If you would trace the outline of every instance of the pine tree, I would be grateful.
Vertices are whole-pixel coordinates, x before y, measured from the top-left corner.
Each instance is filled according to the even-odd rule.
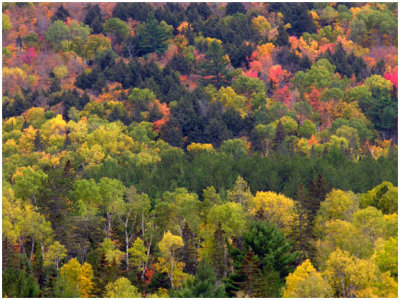
[[[254,255],[254,251],[248,251],[245,256],[240,272],[242,278],[245,278],[245,280],[239,283],[239,287],[245,292],[245,297],[264,297],[265,295],[264,291],[265,281],[263,277],[262,273],[259,267],[259,260]]]
[[[52,21],[53,22],[57,20],[61,20],[65,22],[70,15],[69,11],[62,6],[64,5],[61,5],[57,10],[56,12],[51,19]]]
[[[104,20],[102,16],[101,10],[98,4],[94,5],[89,4],[86,8],[87,9],[87,13],[84,20],[84,24],[89,25],[93,30],[92,34],[98,34],[102,32],[103,30],[103,26]]]
[[[217,278],[220,279],[226,277],[227,271],[227,253],[225,245],[225,232],[222,228],[221,223],[219,223],[217,228],[214,233],[214,249],[215,253],[213,257],[214,263],[215,269],[216,267]]]
[[[43,149],[44,149],[42,140],[39,130],[37,130],[35,136],[34,145],[36,150],[39,151],[43,151]]]
[[[183,260],[182,260],[185,264],[184,271],[185,273],[194,274],[196,273],[197,261],[196,254],[196,250],[193,233],[192,232],[189,227],[187,223],[185,223],[182,233],[182,237],[184,244],[184,246],[182,250],[183,254]]]
[[[305,202],[304,207],[306,209],[310,212],[309,213],[310,222],[313,222],[316,215],[319,209],[321,202],[324,201],[326,196],[329,191],[330,190],[328,185],[324,180],[321,174],[318,174],[316,181],[310,180],[309,189],[309,196],[308,201]]]
[[[289,44],[289,36],[286,30],[283,26],[284,25],[279,25],[278,30],[279,35],[278,36],[275,43],[279,46],[284,46]]]
[[[313,230],[312,225],[309,221],[310,216],[310,212],[306,208],[309,197],[307,194],[307,192],[302,184],[300,184],[298,189],[296,198],[295,207],[297,213],[299,217],[298,223],[294,225],[291,235],[296,242],[295,245],[295,249],[299,252],[299,256],[297,262],[300,263],[309,258],[313,257],[315,250],[311,242],[312,238],[312,232]]]
[[[279,121],[276,127],[276,132],[274,140],[275,148],[276,149],[278,149],[280,144],[281,144],[285,137],[285,134],[281,121]]]
[[[205,60],[200,64],[201,70],[200,72],[203,76],[210,77],[205,79],[206,83],[214,84],[218,88],[219,88],[226,83],[226,78],[228,74],[228,70],[229,62],[221,45],[217,42],[213,41],[209,47],[205,54]]]

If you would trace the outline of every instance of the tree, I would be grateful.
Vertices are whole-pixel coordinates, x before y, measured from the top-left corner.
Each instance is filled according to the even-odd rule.
[[[312,135],[316,133],[316,128],[315,124],[311,121],[309,120],[305,120],[303,124],[299,127],[298,131],[300,136],[308,139],[311,138]]]
[[[84,297],[90,297],[93,287],[93,271],[91,265],[87,263],[80,265],[76,258],[71,258],[69,262],[62,267],[60,271],[60,276],[57,283],[58,283],[59,295],[63,297],[67,296]]]
[[[167,41],[171,36],[172,32],[170,27],[163,21],[159,24],[156,19],[151,19],[138,26],[138,28],[135,34],[135,43],[138,49],[138,55],[141,56],[154,52],[158,54],[162,54],[167,48]]]
[[[394,186],[389,182],[385,181],[366,193],[361,194],[360,198],[361,202],[360,204],[361,208],[366,208],[369,206],[373,206],[381,210],[385,214],[397,213],[398,199],[398,188]]]
[[[250,209],[250,214],[254,216],[254,215],[261,214],[262,218],[266,221],[275,225],[281,229],[285,232],[288,232],[292,225],[296,222],[298,217],[295,212],[295,204],[293,200],[281,194],[277,194],[273,192],[257,192],[253,200],[254,204]]]
[[[66,257],[67,253],[66,248],[61,244],[57,241],[50,245],[48,249],[44,254],[45,258],[44,265],[48,265],[48,266],[55,263],[56,267],[56,269],[59,269],[59,265],[62,260]]]
[[[161,252],[162,256],[158,258],[159,262],[156,267],[162,272],[166,272],[170,280],[171,288],[178,287],[183,283],[183,279],[187,276],[183,272],[183,268],[184,264],[176,260],[176,251],[180,248],[184,246],[182,238],[178,236],[172,234],[171,232],[167,231],[164,235],[162,239],[159,243],[159,248]]]
[[[121,277],[114,282],[112,282],[108,283],[105,289],[104,297],[107,298],[140,298],[142,293],[138,292],[138,291],[136,287],[132,285],[130,281],[126,278],[125,277]]]
[[[200,64],[201,70],[201,74],[204,76],[208,76],[211,78],[206,80],[206,82],[212,83],[218,88],[227,83],[227,78],[228,72],[227,68],[229,64],[229,62],[225,54],[221,45],[217,41],[213,41],[210,45],[208,49],[205,54],[205,60]]]
[[[84,57],[88,60],[86,61],[91,61],[95,59],[96,55],[108,49],[111,49],[111,43],[110,39],[101,34],[97,34],[99,35],[90,35],[84,45],[84,51],[83,49]]]
[[[103,30],[103,25],[104,21],[101,10],[98,4],[94,5],[88,4],[87,8],[87,12],[84,20],[84,24],[89,25],[93,30],[93,34],[98,34],[102,32]]]
[[[259,268],[259,261],[252,251],[248,251],[244,259],[240,270],[238,276],[244,279],[243,281],[239,282],[240,289],[244,292],[246,297],[263,297],[265,294],[265,285],[267,284],[265,278],[262,274],[261,270]],[[236,295],[240,295],[239,291]]]
[[[107,238],[105,238],[103,243],[101,245],[102,251],[104,254],[106,263],[111,266],[115,267],[120,265],[124,255],[124,253],[117,248],[116,247],[111,239]]]
[[[318,174],[317,178],[314,182],[314,180],[310,180],[309,185],[309,198],[307,198],[308,201],[304,203],[303,207],[310,212],[309,213],[308,215],[311,222],[313,221],[320,207],[321,202],[324,201],[326,196],[329,191],[329,187],[327,183],[325,183],[324,179],[321,174]]]
[[[143,276],[146,268],[146,266],[148,259],[147,253],[147,249],[144,244],[143,240],[139,237],[136,238],[136,239],[128,250],[129,256],[130,254],[129,262],[133,264],[138,270],[142,272]]]
[[[240,176],[238,176],[231,190],[228,190],[227,195],[227,199],[228,201],[238,203],[242,205],[246,210],[251,206],[253,202],[253,198],[254,198],[246,181]]]
[[[69,40],[70,36],[70,28],[61,20],[56,20],[49,26],[48,31],[44,33],[44,37],[52,44],[56,47],[60,46],[62,41],[65,40]]]
[[[243,246],[239,247],[229,246],[229,253],[234,261],[235,272],[228,277],[226,287],[228,294],[235,296],[242,286],[252,287],[255,296],[270,297],[276,297],[280,296],[283,280],[292,270],[293,263],[297,258],[297,252],[291,252],[291,245],[286,241],[282,232],[274,225],[266,223],[262,221],[255,221],[250,223],[248,231],[243,233]],[[248,275],[253,278],[254,282],[245,283]],[[262,278],[259,274],[260,270],[262,273]],[[254,260],[255,257],[260,261]],[[253,258],[251,252],[254,253]],[[256,265],[259,270],[257,272]]]
[[[112,35],[115,42],[121,43],[128,38],[129,34],[129,29],[127,25],[121,20],[117,18],[112,18],[107,20],[104,24],[104,32],[108,33]]]
[[[346,192],[339,190],[333,189],[327,196],[325,200],[321,204],[315,221],[316,223],[316,231],[323,226],[323,223],[329,220],[334,220],[336,219],[348,221],[352,219],[353,215],[359,208],[359,199],[354,193],[350,192]]]
[[[261,267],[266,267],[271,268],[280,274],[281,278],[285,278],[292,269],[293,263],[297,258],[297,253],[291,251],[291,245],[286,241],[282,232],[274,225],[259,221],[255,221],[249,224],[249,230],[243,233],[243,239],[247,249],[251,249],[260,260]]]
[[[29,297],[38,297],[40,292],[40,288],[37,281],[32,273],[28,273],[24,270],[17,270],[10,268],[4,268],[2,272],[3,297],[12,297],[16,298]]]
[[[125,187],[122,182],[116,179],[112,179],[105,177],[100,179],[98,186],[100,194],[102,199],[102,210],[106,216],[107,222],[105,230],[107,237],[110,237],[112,229],[112,220],[114,215],[122,208],[123,204],[123,196],[125,192]]]
[[[324,298],[333,297],[333,293],[332,289],[329,284],[321,275],[312,265],[308,259],[297,267],[295,271],[289,275],[286,279],[286,286],[283,290],[283,298]]]
[[[5,33],[9,32],[12,28],[12,23],[11,23],[9,15],[8,15],[4,13],[2,15],[2,31]]]
[[[292,230],[291,230],[295,240],[297,240],[296,248],[299,252],[299,262],[301,262],[308,258],[312,257],[314,251],[312,238],[313,224],[309,220],[307,211],[304,206],[308,199],[307,192],[302,184],[300,184],[296,194],[295,211],[298,217],[298,221],[293,224]]]
[[[145,224],[150,208],[150,200],[146,194],[138,194],[136,189],[133,185],[126,190],[126,196],[124,204],[120,208],[120,210],[116,212],[121,222],[123,223],[125,235],[125,248],[126,270],[129,270],[129,246],[133,237],[134,233],[137,232],[137,228],[138,226],[141,230],[142,237],[145,233]],[[141,271],[144,273],[144,269],[146,265],[147,261],[144,259]],[[144,243],[139,237],[135,242],[140,243]],[[138,267],[140,265],[135,265]]]
[[[208,263],[203,259],[199,264],[197,268],[196,275],[194,278],[190,278],[180,289],[173,289],[169,290],[169,297],[186,298],[221,298],[226,296],[223,285],[218,283],[215,275],[214,268]]]
[[[386,241],[381,240],[376,243],[374,258],[375,262],[379,268],[381,272],[385,272],[389,271],[392,277],[397,278],[398,276],[398,238],[391,238]]]
[[[14,188],[16,197],[20,198],[24,200],[29,200],[37,208],[39,205],[40,195],[43,190],[46,183],[48,179],[48,175],[41,170],[35,170],[31,167],[26,167],[28,168],[24,168],[14,175]]]
[[[225,10],[225,14],[226,16],[231,15],[235,15],[233,14],[239,13],[246,14],[246,10],[243,4],[241,3],[236,2],[232,2],[227,4]]]
[[[189,227],[188,223],[185,223],[185,225],[182,231],[182,237],[184,244],[182,251],[182,261],[185,263],[184,272],[191,274],[194,274],[196,270],[197,264],[197,253],[195,237]]]
[[[337,250],[331,253],[327,263],[327,267],[323,274],[333,289],[335,297],[364,297],[368,295],[370,297],[391,297],[388,295],[395,295],[397,292],[397,283],[386,273],[380,274],[376,266],[372,260],[360,259],[350,256],[348,252],[337,249]]]
[[[53,22],[57,20],[62,20],[60,21],[66,22],[68,17],[70,17],[70,14],[68,10],[63,7],[63,5],[60,5],[57,10],[53,16],[52,15],[51,21]]]

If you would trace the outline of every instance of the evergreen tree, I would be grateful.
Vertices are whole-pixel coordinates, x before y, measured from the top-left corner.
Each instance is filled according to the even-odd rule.
[[[88,4],[87,8],[86,6],[87,12],[83,22],[91,27],[93,31],[92,32],[93,34],[97,34],[102,33],[103,29],[103,25],[104,21],[101,10],[98,4],[94,5]]]
[[[309,187],[309,196],[305,202],[303,206],[308,212],[309,210],[309,218],[310,222],[313,222],[318,211],[320,206],[321,202],[324,201],[326,196],[330,189],[329,190],[329,185],[325,182],[321,174],[318,174],[317,179],[313,181],[314,180],[310,180]]]
[[[223,229],[222,228],[221,223],[219,223],[217,228],[214,233],[214,238],[213,242],[214,248],[213,262],[216,270],[217,277],[219,280],[225,277],[226,277],[227,265],[227,252],[225,244],[225,233]]]
[[[224,286],[221,284],[217,284],[217,281],[214,270],[204,259],[199,264],[197,268],[196,275],[194,279],[190,279],[182,288],[178,289],[172,289],[168,292],[170,297],[179,298],[219,298],[226,297]]]
[[[70,14],[68,10],[63,7],[63,5],[60,5],[57,10],[54,15],[53,15],[51,19],[52,21],[53,22],[57,20],[61,20],[65,22],[66,22],[67,18],[70,17]]]
[[[225,13],[228,17],[228,15],[233,15],[237,13],[247,14],[246,13],[246,9],[242,3],[238,2],[229,2],[226,6]]]
[[[279,121],[276,127],[276,131],[274,141],[274,148],[277,149],[278,149],[279,146],[283,141],[285,137],[285,134],[283,126],[281,122],[282,121]]]
[[[205,80],[206,83],[210,83],[214,84],[218,88],[227,83],[226,78],[228,74],[228,70],[227,69],[229,65],[229,61],[227,59],[223,49],[221,45],[217,42],[213,41],[208,49],[205,54],[205,59],[200,66],[202,75],[208,77]]]
[[[166,41],[170,38],[170,33],[164,28],[166,27],[159,25],[156,19],[151,19],[141,24],[136,34],[135,35],[133,43],[137,49],[137,55],[142,56],[154,52],[158,54],[162,54],[167,49],[167,45]]]
[[[246,279],[244,281],[240,282],[239,286],[245,293],[246,297],[265,297],[265,280],[259,267],[259,260],[254,256],[254,252],[248,251],[245,257],[240,271],[241,277]]]
[[[295,248],[299,253],[297,263],[301,263],[307,259],[313,257],[315,253],[315,249],[312,243],[312,238],[313,224],[309,222],[310,216],[310,211],[306,208],[310,200],[306,190],[302,184],[300,184],[297,192],[295,205],[296,205],[295,209],[299,217],[298,224],[294,225],[291,235],[296,242],[295,244]]]
[[[196,270],[197,263],[196,254],[196,248],[193,234],[189,227],[187,223],[186,222],[182,231],[182,238],[184,243],[184,247],[182,249],[183,255],[183,259],[181,260],[185,263],[184,272],[187,273],[191,274],[195,274]]]
[[[285,46],[289,44],[289,36],[286,30],[283,26],[284,25],[279,25],[278,28],[278,34],[279,34],[275,42],[277,46]]]

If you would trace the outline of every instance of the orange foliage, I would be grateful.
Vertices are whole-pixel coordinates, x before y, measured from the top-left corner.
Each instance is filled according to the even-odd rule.
[[[162,118],[154,122],[153,123],[153,127],[156,132],[160,132],[160,131],[164,124],[168,122],[170,117],[170,110],[167,104],[165,103],[160,103],[159,100],[156,99],[154,102],[149,104],[149,109],[151,109],[156,105],[159,112],[163,115]]]
[[[310,146],[314,145],[318,145],[319,143],[314,134],[312,134],[311,138],[307,141]]]

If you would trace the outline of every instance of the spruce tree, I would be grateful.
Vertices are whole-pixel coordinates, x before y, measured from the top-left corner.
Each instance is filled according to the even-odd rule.
[[[214,253],[213,260],[216,271],[217,277],[219,279],[226,277],[227,260],[227,256],[225,244],[225,232],[222,228],[221,223],[219,223],[217,228],[214,233],[214,238],[213,242],[214,246]]]
[[[191,274],[195,274],[197,265],[196,250],[196,248],[193,234],[189,227],[187,223],[185,223],[182,233],[182,237],[184,244],[184,246],[182,250],[183,262],[185,263],[184,272],[187,273]]]
[[[309,187],[309,196],[308,201],[305,201],[305,205],[304,206],[309,212],[310,223],[311,222],[313,222],[318,211],[320,206],[321,202],[324,201],[326,196],[330,189],[329,190],[329,185],[325,182],[321,174],[318,174],[316,181],[310,180]]]
[[[65,22],[70,15],[69,11],[62,6],[64,5],[61,5],[57,10],[56,12],[51,19],[52,21],[53,22],[57,20],[61,20]]]

